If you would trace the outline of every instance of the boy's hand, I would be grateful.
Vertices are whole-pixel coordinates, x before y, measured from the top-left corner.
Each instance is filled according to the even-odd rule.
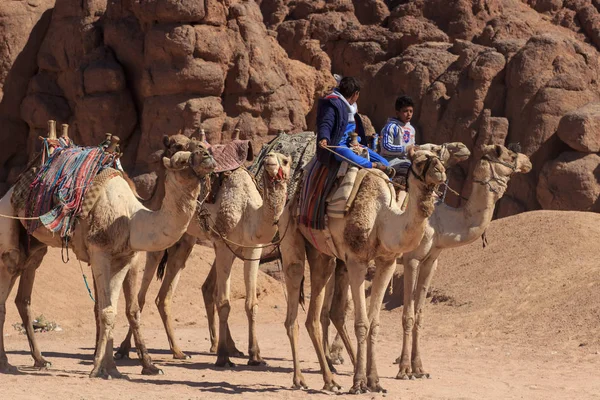
[[[319,141],[319,145],[322,147],[326,147],[328,143],[327,144],[327,139],[322,139]]]

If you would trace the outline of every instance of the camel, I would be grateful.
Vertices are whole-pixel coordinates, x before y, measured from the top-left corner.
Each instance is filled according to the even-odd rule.
[[[404,267],[404,291],[403,326],[404,330],[402,352],[395,362],[400,364],[397,379],[411,379],[431,376],[423,368],[419,348],[419,332],[423,325],[423,316],[425,299],[442,250],[467,245],[482,236],[492,220],[496,202],[502,197],[512,174],[529,172],[532,166],[527,156],[499,145],[482,146],[480,158],[473,171],[471,193],[466,204],[459,208],[452,208],[443,203],[436,204],[434,211],[428,221],[422,241],[417,248],[402,255],[402,263]],[[344,300],[332,303],[331,308],[323,313],[331,314],[332,320],[337,322],[336,326],[344,326],[346,313],[345,300],[348,287],[346,273],[341,269],[336,274],[336,285],[332,297]],[[343,338],[343,331],[338,328],[339,333],[334,342],[330,356],[330,360],[339,360],[341,351],[339,343]],[[353,350],[351,345],[346,347],[352,359]],[[412,342],[412,353],[408,351]]]
[[[335,273],[329,281],[326,287],[324,304],[321,316],[321,323],[323,331],[323,345],[328,365],[332,372],[336,372],[334,365],[343,363],[342,350],[346,348],[352,364],[355,364],[356,355],[346,328],[345,320],[352,307],[347,269],[343,261],[337,259]],[[444,168],[448,169],[467,159],[471,154],[468,148],[461,142],[449,142],[441,145],[425,144],[414,147],[434,152],[441,161]],[[334,323],[337,334],[330,347],[329,345],[328,336],[330,321]],[[396,201],[402,205],[406,196],[406,191],[398,191]]]
[[[107,181],[100,191],[98,199],[88,215],[78,220],[70,245],[79,260],[90,263],[97,291],[99,336],[96,342],[96,351],[90,377],[122,378],[112,357],[112,337],[120,288],[124,286],[126,311],[142,360],[142,374],[159,374],[163,372],[152,364],[141,333],[138,306],[134,291],[135,278],[123,280],[130,270],[135,276],[142,251],[157,251],[170,247],[182,236],[195,213],[198,195],[205,176],[214,170],[215,162],[203,144],[195,140],[186,151],[178,151],[169,158],[163,156],[162,161],[167,170],[166,193],[159,211],[151,211],[141,204],[124,177],[117,176]],[[61,248],[62,243],[59,235],[54,236],[43,226],[32,233],[28,252],[24,242],[28,240],[23,226],[15,219],[3,219],[0,228],[0,253],[2,262],[0,266],[0,331],[3,332],[6,311],[5,302],[18,276],[21,275],[16,302],[26,330],[36,367],[44,367],[50,364],[40,354],[33,332],[30,303],[35,274],[49,246]],[[23,217],[24,212],[15,210],[10,202],[14,186],[0,200],[0,214]],[[8,362],[4,348],[3,335],[0,335],[0,372],[12,372],[16,370]]]
[[[423,325],[423,318],[425,299],[442,250],[466,245],[480,238],[489,225],[493,217],[496,202],[502,197],[513,173],[526,173],[531,170],[532,164],[526,155],[510,150],[502,145],[488,145],[483,147],[482,157],[476,164],[472,177],[472,188],[467,202],[460,208],[450,207],[443,203],[438,203],[427,223],[423,238],[417,248],[403,254],[402,259],[404,267],[404,300],[402,324],[404,333],[401,356],[397,358],[400,365],[397,379],[430,377],[423,367],[419,348],[420,330]],[[412,355],[409,350],[412,340]]]
[[[230,288],[229,284],[231,269],[235,257],[243,259],[246,288],[246,302],[245,306],[249,324],[249,355],[248,366],[263,365],[256,334],[256,317],[258,305],[256,294],[256,282],[261,251],[261,245],[270,243],[277,231],[277,221],[283,210],[287,195],[287,181],[290,175],[291,158],[277,153],[268,153],[263,162],[265,167],[263,195],[259,192],[251,174],[243,167],[233,171],[225,178],[213,204],[205,204],[198,208],[196,217],[189,226],[186,234],[168,250],[168,263],[156,303],[163,321],[171,350],[175,359],[185,359],[189,357],[179,348],[174,334],[170,306],[181,272],[197,240],[210,240],[214,246],[216,257],[202,290],[208,318],[211,341],[211,352],[218,351],[217,366],[233,366],[229,356],[241,356],[231,337],[227,323],[229,311]],[[164,252],[148,253],[143,279],[138,296],[140,308],[144,306],[148,289]],[[116,358],[127,357],[131,345],[131,328],[117,353]],[[217,335],[215,315],[218,309],[220,327]]]
[[[327,363],[323,348],[320,318],[324,297],[324,289],[334,271],[336,258],[345,262],[348,272],[355,312],[355,331],[358,347],[351,393],[362,393],[369,390],[381,391],[375,360],[375,342],[379,327],[379,312],[385,291],[394,270],[397,255],[413,249],[421,242],[427,219],[433,210],[433,193],[435,187],[446,180],[445,169],[436,154],[430,151],[411,148],[408,153],[412,163],[408,181],[409,200],[406,212],[402,212],[385,174],[372,170],[366,174],[358,190],[354,203],[347,215],[342,218],[329,219],[329,232],[312,230],[298,223],[295,214],[297,198],[288,204],[279,222],[280,230],[290,229],[280,245],[287,292],[287,313],[285,325],[291,346],[294,365],[293,386],[298,389],[307,387],[300,368],[297,341],[298,334],[297,315],[304,273],[305,256],[310,265],[311,295],[306,326],[319,360],[324,382],[324,390],[332,391],[342,389],[335,381]],[[365,275],[368,262],[374,259],[377,268],[373,284],[369,314],[366,307],[364,288]]]

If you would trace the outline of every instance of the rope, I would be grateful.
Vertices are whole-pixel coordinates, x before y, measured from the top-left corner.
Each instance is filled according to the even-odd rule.
[[[260,248],[260,249],[272,246],[276,247],[265,257],[271,256],[277,250],[279,250],[279,246],[285,237],[287,233],[291,219],[290,217],[283,234],[280,239],[275,242],[263,245],[259,245],[249,246],[240,244],[228,239],[219,232],[212,227],[213,226],[208,225],[209,230],[216,234],[224,243],[229,250],[238,258],[244,261],[260,261],[262,257],[255,259],[251,259],[243,257],[238,254],[232,249],[231,245],[243,248],[250,248],[255,249]],[[214,223],[212,219],[209,214],[205,216],[207,216],[210,221]]]
[[[81,272],[89,295],[92,301],[95,302],[95,300],[92,294],[91,290],[87,281],[87,278],[83,270],[80,259],[78,260]]]
[[[0,217],[5,218],[17,220],[36,220],[40,218],[38,217],[24,217],[12,216],[8,215],[0,214]]]

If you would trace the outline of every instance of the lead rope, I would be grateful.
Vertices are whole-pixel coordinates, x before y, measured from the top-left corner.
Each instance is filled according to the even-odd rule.
[[[95,300],[93,296],[87,280],[87,278],[83,270],[81,263],[82,262],[78,259],[79,264],[83,279],[89,295],[92,301],[95,303]]]

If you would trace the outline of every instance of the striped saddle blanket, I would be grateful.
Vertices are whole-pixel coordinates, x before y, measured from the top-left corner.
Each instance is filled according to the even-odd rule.
[[[326,229],[325,214],[330,218],[342,218],[346,215],[352,204],[358,188],[367,170],[362,170],[345,162],[342,163],[339,169],[329,170],[315,159],[307,167],[307,172],[300,196],[298,222],[313,229],[320,230]]]
[[[32,234],[42,224],[52,232],[58,232],[62,238],[71,236],[73,226],[77,217],[81,215],[88,202],[85,197],[94,180],[99,173],[108,168],[120,169],[117,154],[105,152],[101,147],[81,147],[73,146],[56,148],[52,154],[40,168],[32,168],[22,175],[16,183],[11,200],[17,210],[24,210],[25,217],[39,216],[39,219],[27,221],[27,233]],[[113,172],[110,177],[117,176]]]

